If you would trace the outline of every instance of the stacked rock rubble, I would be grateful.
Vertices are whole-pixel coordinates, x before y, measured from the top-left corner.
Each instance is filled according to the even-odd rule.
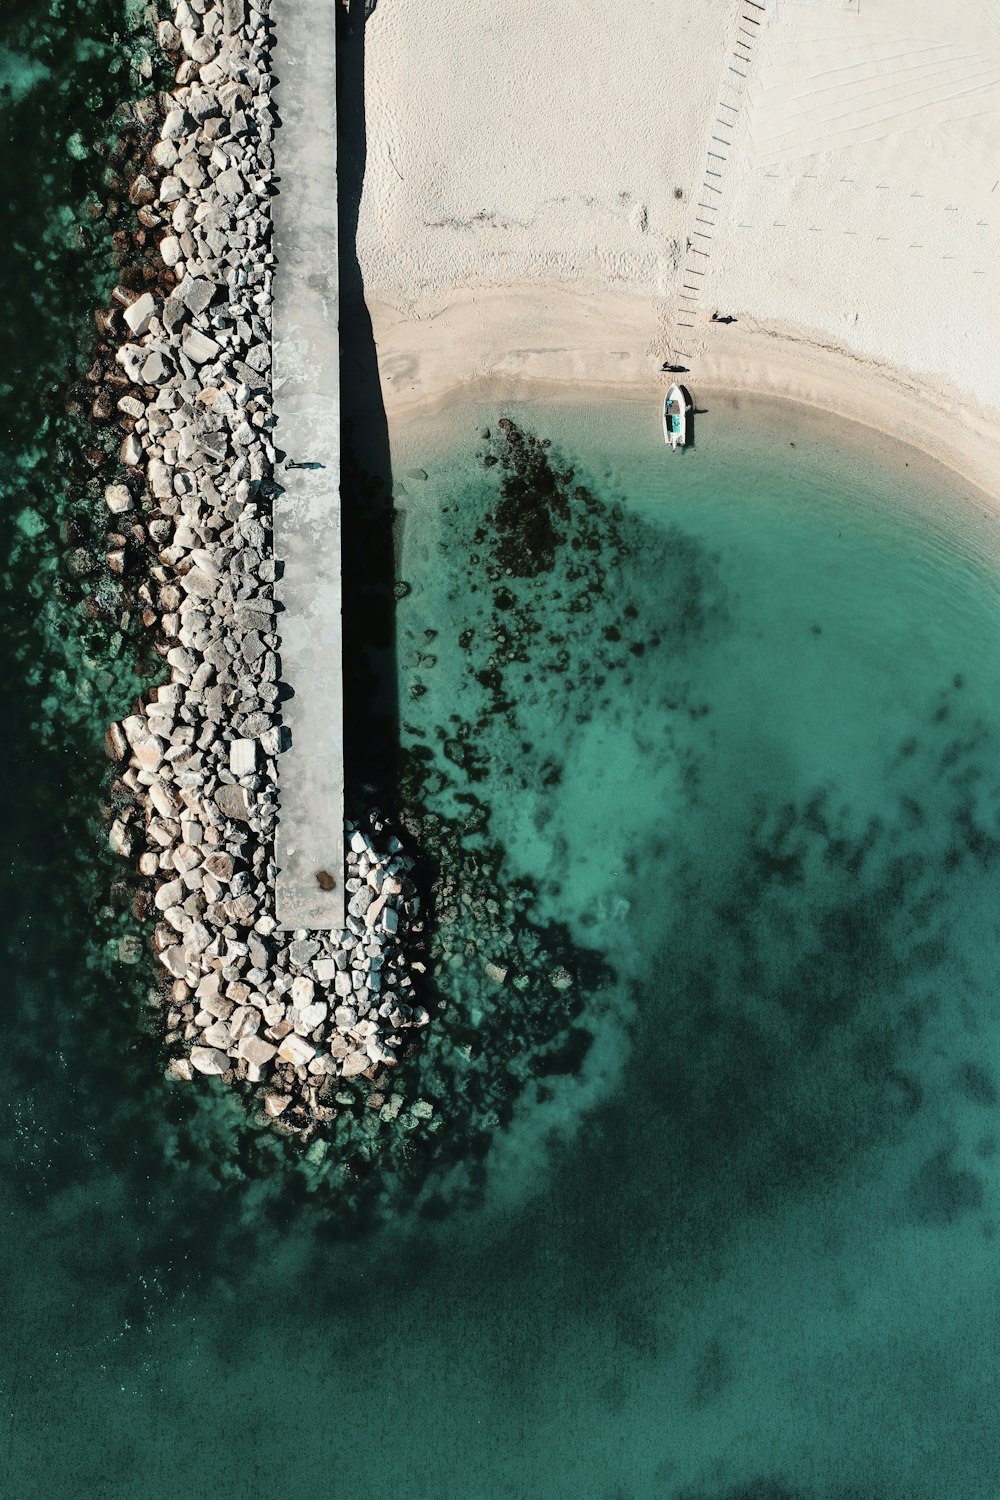
[[[422,931],[420,905],[400,843],[377,815],[348,826],[347,931],[340,933],[282,931],[274,919],[273,836],[277,813],[276,762],[283,748],[278,623],[270,513],[274,492],[270,390],[272,274],[269,203],[274,162],[266,6],[257,0],[179,0],[173,20],[160,23],[159,43],[177,65],[176,87],[163,101],[162,127],[130,194],[146,230],[158,234],[167,294],[122,295],[117,408],[126,429],[121,454],[130,481],[107,486],[105,504],[122,525],[141,518],[155,553],[139,593],[171,677],[108,735],[108,749],[134,799],[112,825],[111,844],[155,881],[155,949],[172,982],[167,1029],[175,1075],[212,1074],[264,1083],[269,1114],[315,1109],[329,1079],[366,1075],[395,1062],[405,1031],[428,1020],[415,1000],[405,952]]]

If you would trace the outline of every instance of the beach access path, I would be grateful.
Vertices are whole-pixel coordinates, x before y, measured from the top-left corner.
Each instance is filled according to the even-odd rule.
[[[293,694],[283,705],[283,720],[292,742],[279,761],[280,811],[276,834],[276,917],[285,929],[338,929],[344,926],[344,804],[338,267],[337,262],[336,7],[327,0],[279,0],[275,6],[274,103],[281,121],[275,140],[275,167],[280,189],[272,201],[276,263],[272,325],[276,472],[282,490],[274,502],[274,553],[284,569],[275,589],[283,609],[278,618],[282,678]]]

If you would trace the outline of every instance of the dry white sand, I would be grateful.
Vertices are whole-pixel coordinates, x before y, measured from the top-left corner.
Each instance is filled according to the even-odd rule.
[[[530,385],[647,388],[655,402],[664,358],[691,366],[691,387],[760,386],[882,427],[940,458],[1000,495],[1000,0],[950,0],[946,13],[932,0],[728,0],[604,0],[525,0],[502,8],[479,0],[380,0],[367,32],[368,165],[358,240],[389,414],[402,415],[484,379]],[[731,326],[712,324],[713,309],[736,316]]]

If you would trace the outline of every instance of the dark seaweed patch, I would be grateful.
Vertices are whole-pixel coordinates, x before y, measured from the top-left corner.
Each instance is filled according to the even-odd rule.
[[[930,1227],[944,1227],[952,1224],[968,1213],[981,1208],[984,1197],[983,1181],[972,1172],[952,1166],[953,1149],[946,1147],[933,1154],[917,1171],[911,1181],[909,1189],[909,1202],[911,1211],[917,1222]]]
[[[676,672],[687,650],[726,619],[714,568],[697,544],[680,532],[652,531],[620,505],[604,501],[542,440],[504,419],[493,428],[494,464],[457,504],[443,506],[453,518],[439,536],[442,569],[452,577],[489,580],[475,606],[475,619],[457,636],[460,661],[470,690],[424,738],[436,741],[441,755],[433,759],[427,743],[404,752],[399,792],[402,823],[423,848],[430,887],[428,1002],[438,1020],[413,1066],[442,1119],[434,1150],[439,1163],[468,1158],[474,1142],[482,1146],[525,1088],[553,1074],[579,1071],[593,1039],[586,1020],[614,975],[604,955],[572,943],[561,925],[536,921],[536,888],[505,876],[503,851],[491,842],[490,796],[555,788],[565,779],[565,762],[549,736],[538,746],[528,727],[540,718],[570,734],[592,716],[608,681],[627,687],[636,662],[656,654],[660,675]],[[629,599],[636,571],[648,570],[662,587],[641,589],[655,601],[643,621]],[[669,695],[680,708],[687,693],[686,671]],[[540,830],[548,823],[543,797],[533,811]],[[503,980],[483,983],[485,964]],[[405,669],[417,670],[412,652]],[[454,600],[467,593],[456,583]]]
[[[732,1363],[723,1341],[718,1336],[709,1339],[702,1352],[695,1368],[691,1404],[697,1408],[705,1407],[721,1396],[732,1380]]]
[[[981,1106],[991,1108],[996,1106],[998,1098],[996,1085],[990,1073],[981,1065],[973,1061],[966,1061],[955,1072],[955,1086],[968,1100]]]

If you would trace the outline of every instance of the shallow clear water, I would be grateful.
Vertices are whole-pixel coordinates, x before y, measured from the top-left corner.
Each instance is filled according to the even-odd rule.
[[[482,715],[479,646],[457,638],[495,625],[494,590],[462,541],[497,480],[482,468],[481,412],[463,411],[396,444],[402,511],[401,712],[409,742],[434,744],[438,724],[470,723],[488,773],[474,785],[493,839],[505,849],[500,885],[532,876],[531,920],[568,924],[567,953],[606,955],[575,1024],[594,1039],[581,1059],[523,1084],[473,1207],[399,1217],[376,1235],[335,1244],[307,1195],[244,1168],[241,1130],[224,1098],[178,1130],[179,1095],[162,1090],[154,1054],[130,1049],[126,1011],[110,1050],[102,1010],[122,1002],[115,971],[99,964],[59,1013],[70,1036],[93,1025],[103,1044],[88,1076],[78,1038],[70,1067],[8,1088],[8,1158],[5,1494],[117,1497],[281,1493],[359,1495],[399,1485],[425,1496],[989,1496],[995,1494],[996,922],[1000,644],[995,522],[958,488],[868,462],[799,413],[720,408],[702,420],[698,453],[667,463],[640,411],[522,410],[600,495],[592,525],[619,556],[591,555],[582,581],[595,601],[592,613],[564,614],[565,558],[523,588],[531,608],[572,647],[562,670],[541,670],[564,647],[534,636],[515,710]],[[514,985],[486,982],[480,951],[441,982],[458,1026],[516,1011]],[[42,1046],[47,1002],[76,981],[63,949],[11,997],[18,1030]],[[52,919],[35,886],[24,946],[46,952]],[[463,793],[463,770],[442,754],[441,808]]]
[[[0,649],[6,715],[0,1160],[4,1334],[0,1374],[0,1492],[15,1499],[382,1494],[479,1500],[983,1497],[997,1493],[997,875],[1000,852],[1000,577],[996,521],[955,480],[865,432],[835,429],[794,408],[711,402],[693,454],[668,459],[644,405],[463,407],[397,434],[400,692],[410,806],[440,867],[437,1023],[400,1085],[435,1105],[424,1145],[446,1168],[376,1233],[346,1237],[332,1178],[273,1143],[222,1090],[168,1087],[144,1011],[150,975],[127,947],[129,891],[103,850],[101,726],[136,690],[123,607],[81,625],[81,586],[59,560],[94,502],[55,393],[85,345],[88,314],[112,273],[100,222],[73,233],[97,168],[79,153],[103,131],[117,89],[106,42],[124,15],[111,5],[4,13],[0,109],[20,165],[5,184],[24,231],[3,273],[10,296],[2,479],[7,541]],[[489,577],[499,474],[483,465],[502,410],[549,438],[577,477],[555,487],[572,511],[548,565],[527,580]]]
[[[798,409],[718,402],[701,422],[698,453],[667,460],[641,408],[526,413],[636,518],[630,559],[576,645],[608,670],[607,630],[634,603],[640,620],[661,618],[664,593],[696,598],[685,629],[609,673],[583,724],[545,683],[528,685],[518,711],[534,753],[562,768],[557,786],[523,785],[505,724],[487,729],[492,801],[512,874],[530,869],[580,939],[607,947],[627,992],[628,1054],[604,1079],[605,1093],[514,1230],[515,1279],[527,1289],[508,1335],[534,1368],[518,1397],[520,1477],[488,1494],[995,1495],[995,1440],[996,1023],[999,681],[997,521],[926,465],[857,429],[838,434]],[[435,565],[444,519],[419,480],[405,479],[406,557],[419,581],[402,611],[404,637],[447,615],[451,579]],[[475,486],[468,454],[484,409],[441,427],[468,467],[416,432],[434,494],[467,496]],[[456,649],[435,641],[439,662],[408,718],[415,729],[476,693]]]

